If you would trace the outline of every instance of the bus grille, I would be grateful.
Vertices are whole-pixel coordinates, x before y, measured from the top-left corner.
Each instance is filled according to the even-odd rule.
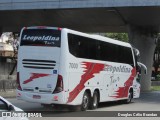
[[[52,90],[45,90],[42,89],[38,90],[39,93],[52,93]],[[30,88],[24,88],[23,91],[30,92],[35,92],[34,89]],[[38,91],[36,91],[36,92],[37,92]]]
[[[28,88],[24,88],[23,91],[28,91],[33,92],[35,90]]]
[[[42,60],[28,59],[23,59],[22,61],[23,67],[27,68],[40,69],[54,69],[55,65],[56,65],[56,61],[48,60]]]

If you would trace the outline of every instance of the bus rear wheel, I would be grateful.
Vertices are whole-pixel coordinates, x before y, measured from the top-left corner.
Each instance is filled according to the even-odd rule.
[[[90,107],[90,109],[96,109],[98,107],[99,97],[98,93],[99,92],[95,91],[91,100]]]
[[[86,111],[87,110],[89,106],[90,98],[89,94],[86,92],[85,92],[82,99],[81,109],[82,111]]]

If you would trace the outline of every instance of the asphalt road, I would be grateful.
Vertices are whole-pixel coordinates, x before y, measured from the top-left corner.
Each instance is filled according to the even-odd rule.
[[[79,111],[77,112],[69,112],[67,108],[64,108],[62,111],[64,112],[57,112],[57,110],[53,108],[47,109],[44,108],[44,107],[37,103],[31,103],[19,100],[14,99],[16,98],[8,99],[8,100],[16,106],[24,110],[25,111],[37,111],[35,112],[42,111],[48,111],[54,114],[49,115],[51,117],[48,117],[44,120],[49,120],[54,118],[57,117],[56,120],[58,119],[59,120],[62,116],[62,120],[65,118],[63,117],[71,117],[76,116],[77,118],[78,119],[82,117],[86,117],[88,118],[92,117],[97,116],[94,118],[106,116],[111,116],[110,119],[112,116],[113,113],[113,117],[118,117],[117,112],[121,114],[126,113],[128,113],[128,111],[134,111],[130,113],[138,113],[139,111],[143,112],[148,110],[150,114],[153,111],[159,111],[158,114],[160,114],[160,91],[158,92],[154,92],[142,93],[140,98],[138,99],[133,99],[133,101],[129,104],[123,104],[120,102],[113,102],[101,103],[98,108],[98,109],[90,111],[84,112]],[[44,118],[42,118],[37,119],[37,120],[40,120]],[[36,120],[36,117],[35,119],[33,120]],[[45,114],[44,112],[43,114]],[[90,119],[86,119],[88,120]],[[114,111],[116,112],[113,112]]]

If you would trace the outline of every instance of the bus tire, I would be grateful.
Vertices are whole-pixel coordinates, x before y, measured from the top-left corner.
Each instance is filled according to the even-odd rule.
[[[97,108],[98,107],[99,99],[99,95],[97,91],[96,90],[93,94],[93,97],[91,98],[90,109],[92,109],[92,110]]]
[[[90,100],[90,96],[89,96],[88,92],[85,92],[82,99],[81,110],[82,111],[86,111],[88,109]]]
[[[131,96],[133,96],[133,92],[130,90],[128,96],[128,97],[124,102],[127,104],[131,103],[133,97]]]

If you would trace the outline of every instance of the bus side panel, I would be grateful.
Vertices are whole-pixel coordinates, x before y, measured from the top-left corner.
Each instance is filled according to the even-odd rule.
[[[83,60],[75,57],[71,55],[70,57],[71,57],[69,65],[69,95],[68,104],[77,105],[81,104],[82,102],[82,98],[85,91],[85,90],[89,90],[91,92],[91,96],[92,96],[95,89],[98,89],[101,94],[101,92],[103,84],[103,71],[105,64],[103,63],[98,63],[93,60]],[[74,66],[71,65],[73,64]]]
[[[83,62],[80,64],[77,63],[78,59],[77,60],[74,56],[70,62],[74,62],[78,64],[78,67],[79,66],[83,65],[83,69],[79,69],[75,70],[75,68],[69,67],[69,98],[68,102],[72,103],[73,104],[77,104],[81,103],[82,98],[83,94],[82,91],[86,89],[88,89],[90,90],[92,95],[93,95],[93,93],[96,88],[99,89],[100,93],[100,102],[108,101],[112,101],[122,99],[126,99],[128,96],[128,92],[130,88],[132,85],[134,77],[132,71],[119,71],[120,67],[126,68],[127,70],[129,69],[134,71],[134,67],[133,69],[130,65],[121,64],[117,63],[109,63],[106,65],[111,66],[112,66],[112,69],[104,69],[105,65],[104,63],[88,62]],[[77,99],[77,97],[79,98],[80,96],[80,99]]]
[[[84,86],[83,85],[82,83],[81,85],[82,80],[81,82],[81,78],[83,74],[83,69],[80,67],[82,66],[80,60],[76,58],[70,54],[70,56],[69,54],[70,58],[68,64],[68,91],[69,89],[68,93],[69,91],[68,96],[68,104],[77,105],[81,104],[82,100],[83,92],[82,90]]]
[[[111,101],[123,99],[126,99],[128,97],[128,93],[130,88],[133,87],[133,83],[134,77],[132,73],[132,71],[127,71],[128,69],[133,70],[135,69],[130,66],[131,65],[123,64],[107,62],[108,68],[107,66],[104,70],[105,72],[103,79],[104,77],[103,87],[103,91],[100,96],[101,96],[100,101],[100,102]],[[126,71],[123,69],[121,68],[124,68],[125,65]]]

